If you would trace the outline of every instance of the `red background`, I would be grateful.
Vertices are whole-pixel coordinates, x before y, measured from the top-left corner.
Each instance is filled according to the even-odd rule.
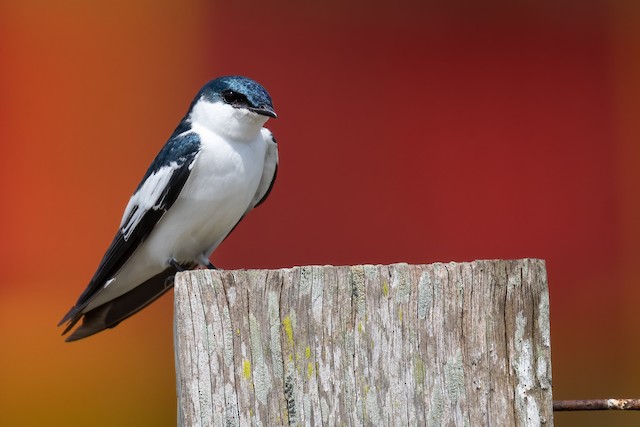
[[[242,74],[259,80],[271,93],[280,118],[267,124],[279,141],[281,161],[277,185],[267,203],[251,214],[212,257],[222,268],[277,267],[297,265],[456,261],[495,258],[539,257],[547,260],[551,294],[554,399],[640,397],[637,260],[639,249],[640,109],[640,7],[637,2],[542,1],[528,7],[507,1],[459,2],[438,1],[322,2],[146,2],[0,2],[0,130],[2,137],[0,244],[0,425],[17,426],[56,425],[130,426],[175,424],[175,395],[172,338],[172,297],[164,298],[115,329],[75,344],[64,344],[55,325],[83,289],[117,228],[125,204],[153,157],[174,128],[200,86],[217,75]],[[636,414],[557,414],[557,426],[638,425]]]

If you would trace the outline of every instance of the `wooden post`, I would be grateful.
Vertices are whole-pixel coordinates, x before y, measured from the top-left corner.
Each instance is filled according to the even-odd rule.
[[[178,398],[178,422],[180,426],[293,425],[385,425],[526,426],[552,425],[551,363],[549,325],[549,302],[544,260],[527,259],[422,265],[307,266],[276,270],[194,271],[177,274],[175,285],[175,344]]]

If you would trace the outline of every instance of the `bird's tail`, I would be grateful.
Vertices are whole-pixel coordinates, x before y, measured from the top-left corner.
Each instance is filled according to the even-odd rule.
[[[63,333],[67,333],[74,325],[82,317],[82,325],[66,338],[67,342],[73,341],[88,337],[105,329],[115,327],[117,324],[141,310],[161,296],[173,286],[174,276],[177,271],[175,267],[169,267],[162,272],[144,282],[130,291],[106,303],[84,313],[75,313],[73,308],[62,321],[68,320],[69,324]]]

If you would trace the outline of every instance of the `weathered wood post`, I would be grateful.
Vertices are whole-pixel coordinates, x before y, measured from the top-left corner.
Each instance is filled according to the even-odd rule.
[[[544,260],[526,259],[421,265],[310,266],[276,270],[196,271],[178,274],[175,285],[175,340],[179,426],[253,425],[382,425],[529,426],[552,425],[551,367],[549,325],[549,303]]]

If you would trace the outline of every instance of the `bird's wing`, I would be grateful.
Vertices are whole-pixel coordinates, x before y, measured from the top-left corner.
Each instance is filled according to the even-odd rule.
[[[271,132],[267,128],[262,128],[262,134],[267,144],[267,149],[265,155],[265,159],[263,173],[256,193],[246,213],[257,206],[264,202],[272,190],[277,175],[278,161],[278,150],[276,141]]]
[[[143,283],[126,293],[93,309],[83,313],[83,318],[82,325],[73,331],[71,335],[67,337],[66,342],[78,340],[89,336],[108,328],[112,328],[118,325],[122,321],[141,310],[161,296],[173,286],[174,279],[177,269],[173,266],[169,266],[162,272],[150,278]],[[196,264],[186,264],[182,266],[186,269],[194,268]]]
[[[60,324],[70,321],[67,331],[82,317],[82,311],[90,301],[104,289],[104,284],[113,277],[150,233],[158,222],[175,201],[187,180],[200,149],[200,141],[198,135],[192,132],[185,132],[171,138],[156,157],[126,207],[118,232],[105,254],[88,286],[79,298],[75,306],[65,315]]]

